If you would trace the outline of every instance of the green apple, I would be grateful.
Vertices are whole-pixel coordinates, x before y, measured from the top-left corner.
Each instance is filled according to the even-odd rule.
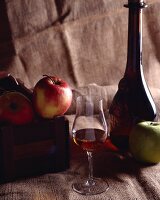
[[[160,122],[142,121],[144,122],[140,122],[134,126],[130,134],[129,139],[129,144],[130,150],[133,156],[139,161],[146,163],[156,163],[160,162]]]

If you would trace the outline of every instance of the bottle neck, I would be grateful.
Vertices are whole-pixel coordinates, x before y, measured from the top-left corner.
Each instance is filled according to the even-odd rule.
[[[128,33],[128,47],[127,64],[126,68],[125,75],[131,75],[133,76],[138,71],[139,71],[142,64],[142,9],[147,6],[146,5],[143,0],[128,0],[128,5],[126,5],[124,6],[129,8]]]

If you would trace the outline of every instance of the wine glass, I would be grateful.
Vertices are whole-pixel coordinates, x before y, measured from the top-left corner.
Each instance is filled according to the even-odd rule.
[[[99,96],[91,95],[85,95],[77,97],[76,102],[76,113],[72,128],[72,133],[73,141],[85,151],[86,151],[88,157],[89,167],[89,174],[88,179],[81,182],[74,183],[72,186],[73,190],[77,192],[78,193],[85,195],[90,195],[99,194],[105,191],[109,188],[108,183],[102,180],[103,179],[94,178],[93,175],[93,170],[92,155],[94,151],[101,147],[101,146],[106,140],[108,136],[108,129],[103,110],[103,101]]]

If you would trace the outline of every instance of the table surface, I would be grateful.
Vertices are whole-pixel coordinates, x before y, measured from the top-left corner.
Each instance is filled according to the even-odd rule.
[[[71,143],[71,153],[70,168],[67,170],[62,172],[51,174],[47,174],[36,177],[31,177],[23,179],[17,180],[14,182],[3,184],[0,185],[0,199],[3,200],[54,200],[52,199],[59,200],[67,199],[76,200],[90,199],[101,200],[144,200],[160,200],[160,164],[152,165],[143,165],[139,163],[129,156],[111,152],[103,151],[95,153],[93,158],[94,162],[94,176],[101,178],[109,183],[109,190],[101,194],[97,195],[89,196],[85,196],[78,194],[73,191],[71,187],[74,182],[88,176],[88,168],[87,157],[84,152],[80,150],[77,146]]]

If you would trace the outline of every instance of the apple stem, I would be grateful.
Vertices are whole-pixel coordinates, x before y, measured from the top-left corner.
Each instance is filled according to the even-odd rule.
[[[43,75],[44,77],[48,77],[53,83],[53,84],[57,84],[56,83],[49,75]]]
[[[56,77],[54,77],[55,79],[56,80],[52,79],[54,78],[48,75],[42,75],[45,77],[49,78],[52,82],[53,84],[57,85],[61,85],[61,79],[60,79]]]
[[[158,124],[158,123],[153,122],[155,123],[151,122],[150,125],[155,126],[159,125]]]
[[[14,102],[13,102],[9,105],[11,109],[16,110],[17,108],[17,104]]]

